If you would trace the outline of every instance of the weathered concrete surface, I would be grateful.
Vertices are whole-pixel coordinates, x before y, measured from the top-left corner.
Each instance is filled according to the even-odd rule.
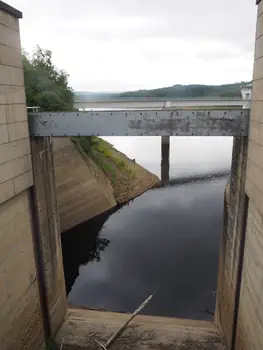
[[[249,143],[246,182],[246,192],[249,198],[248,214],[247,221],[242,280],[238,317],[237,334],[235,348],[237,350],[262,350],[263,348],[263,64],[262,55],[263,49],[263,2],[261,1],[258,7],[258,14],[256,35],[255,58],[253,80]]]
[[[30,147],[25,95],[22,62],[19,28],[19,20],[6,11],[0,10],[0,74],[1,78],[0,93],[0,204],[22,192],[33,184],[31,157],[30,156]]]
[[[23,75],[21,50],[18,17],[22,16],[18,11],[7,6],[1,2],[0,8],[0,75],[1,79],[0,92],[0,350],[15,350],[42,349],[44,345],[44,334],[43,330],[34,251],[32,217],[30,205],[29,188],[33,185],[32,166],[31,158]]]
[[[113,175],[105,174],[103,170],[79,146],[74,145],[70,138],[53,138],[56,182],[56,189],[58,202],[60,221],[60,226],[62,232],[102,213],[105,212],[119,204],[123,204],[138,196],[159,183],[159,179],[148,171],[128,158],[127,156],[116,150],[110,145],[105,142],[108,146],[108,150],[111,155],[111,159],[101,154],[101,161],[106,165],[114,169],[114,181],[110,180]],[[112,159],[116,159],[125,166],[122,168],[117,168]]]
[[[35,186],[35,202],[38,230],[37,234],[41,251],[38,257],[41,261],[37,263],[44,273],[42,284],[44,284],[46,304],[49,319],[50,335],[51,337],[55,335],[66,317],[67,305],[62,257],[59,220],[56,196],[55,179],[53,157],[52,140],[49,138],[36,138],[31,140],[32,156]]]
[[[90,158],[84,159],[72,142],[70,138],[53,138],[56,185],[56,190],[59,210],[60,222],[60,227],[62,232],[76,225],[108,210],[117,205],[114,195],[110,180],[103,173]]]
[[[130,324],[120,337],[118,337],[110,349],[136,349],[145,350],[149,349],[168,350],[184,349],[191,350],[200,349],[211,350],[215,349],[222,350],[226,349],[219,333],[212,323],[204,321],[195,321],[169,318],[146,316],[138,315]],[[110,337],[127,319],[130,315],[116,313],[75,309],[69,309],[69,316],[62,327],[56,339],[57,344],[61,344],[63,338],[64,340],[64,348],[68,350],[81,349],[98,350],[99,346],[95,341],[95,339],[104,344]]]
[[[244,223],[246,194],[245,196],[245,177],[247,154],[247,138],[235,138],[233,146],[231,175],[229,183],[226,187],[224,205],[224,216],[223,231],[221,237],[219,264],[217,296],[215,319],[216,324],[221,330],[228,348],[231,347],[232,341],[236,303],[238,274],[239,270],[240,259],[242,259],[242,253],[240,249],[240,243],[245,230]]]
[[[44,344],[44,336],[42,326],[42,321],[37,282],[33,243],[32,238],[32,216],[31,218],[28,190],[12,198],[0,206],[0,312],[0,350],[14,350],[41,349]]]

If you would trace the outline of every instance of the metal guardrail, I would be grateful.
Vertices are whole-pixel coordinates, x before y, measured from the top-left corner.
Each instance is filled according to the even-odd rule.
[[[50,113],[29,113],[29,127],[31,136],[90,136],[94,135],[103,136],[156,136],[166,135],[185,136],[248,136],[248,130],[250,110],[179,110],[163,109],[165,110],[124,110],[118,111],[110,110],[106,111],[84,112]]]
[[[110,104],[116,102],[153,102],[178,101],[230,101],[228,102],[235,101],[240,101],[240,104],[242,104],[242,97],[206,97],[202,98],[194,97],[176,97],[172,98],[162,97],[135,97],[137,98],[131,97],[119,97],[115,99],[96,98],[92,99],[79,99],[75,98],[73,103],[103,103],[107,102]]]
[[[30,106],[32,107],[27,107],[27,111],[30,112],[39,112],[40,111],[40,107],[38,106]]]
[[[167,101],[181,101],[179,100],[186,101],[209,101],[213,100],[218,101],[238,101],[242,102],[242,97],[220,97],[216,96],[200,97],[170,97],[172,98],[166,97],[124,97],[108,98],[110,99],[104,98],[106,97],[102,98],[97,97],[85,99],[86,98],[80,99],[77,97],[79,96],[75,96],[74,103],[86,103],[93,102],[91,103],[107,102],[111,103],[116,102],[136,102],[136,101],[140,102]]]

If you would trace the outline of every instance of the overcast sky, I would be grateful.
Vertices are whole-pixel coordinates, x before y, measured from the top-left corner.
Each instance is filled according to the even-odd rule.
[[[252,79],[254,40],[256,21],[256,9],[255,0],[73,0],[5,0],[10,4],[23,12],[23,18],[20,25],[23,48],[30,52],[38,44],[43,48],[52,49],[54,63],[60,68],[65,69],[70,75],[70,84],[75,90],[104,91],[132,90],[142,88],[151,88],[181,84],[201,83],[212,84],[228,83]]]

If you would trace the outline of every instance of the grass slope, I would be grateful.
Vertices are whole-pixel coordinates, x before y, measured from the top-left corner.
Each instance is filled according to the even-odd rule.
[[[117,203],[124,203],[137,196],[149,189],[157,185],[160,181],[157,176],[152,174],[122,153],[116,150],[112,145],[100,138],[96,137],[73,137],[72,140],[79,151],[82,155],[90,157],[111,181],[112,186],[114,190],[114,195]]]

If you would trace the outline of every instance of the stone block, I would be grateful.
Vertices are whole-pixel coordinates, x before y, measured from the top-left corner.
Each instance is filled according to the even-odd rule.
[[[14,214],[12,217],[12,221],[9,222],[0,228],[0,238],[1,242],[0,249],[0,265],[12,252],[12,251],[24,238],[32,235],[31,220],[27,207],[25,210]]]
[[[256,38],[259,38],[263,33],[263,16],[259,16],[257,19],[256,32]]]
[[[15,30],[0,23],[0,44],[5,45],[12,47],[21,49],[21,44],[20,39],[19,32]]]
[[[3,183],[13,178],[13,172],[12,161],[7,162],[2,164],[0,164],[0,183]]]
[[[19,20],[10,14],[4,11],[0,10],[0,24],[2,24],[17,31],[19,31]]]
[[[28,236],[20,242],[20,244],[16,245],[12,251],[12,252],[4,261],[1,265],[6,274],[8,288],[10,299],[11,307],[14,308],[18,302],[27,291],[36,279],[36,272],[34,250],[33,248],[32,237]]]
[[[263,77],[263,57],[261,57],[257,59],[254,63],[253,76],[253,80],[260,79],[262,79]]]
[[[250,139],[248,150],[248,159],[249,159],[257,166],[263,171],[263,145],[261,145],[251,140]]]
[[[0,69],[1,83],[3,85],[14,85],[14,86],[18,85],[23,86],[24,84],[24,75],[23,70],[22,68],[18,68],[6,65],[0,65]]]
[[[21,157],[11,161],[13,166],[13,173],[14,177],[16,177],[22,174],[31,170],[32,170],[32,168],[31,155],[28,155]]]
[[[24,122],[11,123],[7,125],[8,129],[9,141],[14,141],[20,139],[28,138],[29,136],[29,132],[28,125],[27,121],[22,121]]]
[[[6,225],[10,223],[11,222],[16,222],[15,218],[18,216],[24,217],[26,221],[29,214],[29,207],[30,209],[29,202],[28,191],[25,191],[20,194],[14,197],[0,206],[0,230]],[[22,223],[18,221],[19,225]],[[18,227],[20,226],[16,226],[16,228]]]
[[[251,201],[249,207],[248,217],[248,221],[250,224],[249,229],[253,228],[253,235],[258,233],[260,231],[263,237],[263,216],[254,204],[253,201]]]
[[[252,105],[255,100],[258,101],[263,101],[263,79],[261,79],[253,81],[252,94]]]
[[[261,145],[263,145],[263,123],[260,123],[256,121],[251,120],[250,122],[249,133],[249,139],[252,140],[257,143]]]
[[[12,197],[13,197],[15,193],[14,190],[14,183],[13,179],[11,180],[9,180],[1,184],[0,185],[0,204],[6,201]]]
[[[29,171],[14,178],[14,184],[15,194],[17,194],[32,186],[34,182],[33,179],[33,173],[31,169],[30,171]]]
[[[26,104],[11,104],[6,106],[6,119],[7,123],[14,123],[18,122],[27,121],[28,119]],[[1,105],[0,107],[1,109]]]
[[[8,134],[7,125],[3,124],[1,125],[0,126],[0,144],[7,143],[8,141]]]
[[[263,211],[263,195],[253,183],[253,182],[251,179],[247,178],[246,181],[246,192],[251,201],[253,201],[253,203],[257,208],[262,215]]]
[[[263,36],[262,36],[257,39],[256,38],[254,53],[254,59],[256,60],[263,56]]]
[[[0,85],[0,105],[3,104],[25,104],[26,102],[25,91],[24,86]]]
[[[4,45],[0,45],[0,65],[5,65],[14,67],[21,68],[23,67],[22,62],[22,57],[21,50],[17,48],[13,48],[9,46]]]
[[[263,101],[253,101],[252,106],[251,104],[251,109],[250,120],[256,121],[260,123],[263,123]]]
[[[263,170],[262,170],[257,166],[249,159],[248,158],[247,167],[247,176],[252,183],[256,186],[261,193],[263,193],[263,180],[262,182],[263,176]]]
[[[28,138],[27,138],[19,140],[0,145],[0,164],[2,164],[14,159],[30,154],[30,142]]]
[[[261,1],[258,6],[258,10],[257,15],[259,18],[263,13],[263,2]]]
[[[26,155],[26,156],[21,157],[2,164],[0,166],[0,183],[2,183],[18,176],[32,169],[31,157],[30,155]]]
[[[6,124],[7,120],[6,113],[6,106],[4,105],[0,105],[0,125],[2,124]]]

